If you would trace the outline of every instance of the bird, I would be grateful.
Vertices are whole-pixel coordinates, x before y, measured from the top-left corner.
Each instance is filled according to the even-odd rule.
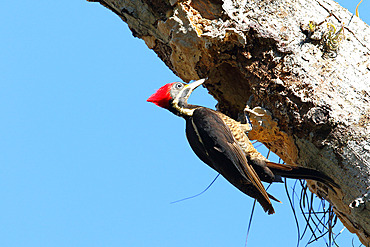
[[[201,79],[188,84],[177,82],[168,83],[160,88],[146,100],[167,110],[184,119],[186,128],[185,130],[186,136],[191,148],[198,157],[203,162],[220,174],[234,186],[245,194],[255,199],[262,206],[263,210],[269,214],[274,214],[275,211],[270,199],[281,202],[266,191],[261,181],[270,183],[275,182],[282,182],[281,177],[300,179],[309,179],[319,181],[324,183],[331,187],[339,187],[330,177],[316,170],[295,165],[287,165],[271,162],[255,149],[245,132],[246,128],[245,124],[239,122],[218,111],[205,107],[196,105],[188,104],[188,99],[193,91],[205,82],[205,79]]]

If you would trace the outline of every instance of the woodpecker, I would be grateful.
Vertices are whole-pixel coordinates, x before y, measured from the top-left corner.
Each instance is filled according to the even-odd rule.
[[[150,96],[147,100],[185,119],[186,123],[186,136],[192,149],[199,158],[205,163],[220,174],[242,192],[258,201],[267,214],[272,214],[275,212],[270,199],[280,201],[268,193],[267,193],[261,181],[270,183],[275,182],[281,182],[281,176],[289,178],[302,179],[310,179],[319,181],[331,186],[338,187],[338,185],[329,177],[315,170],[298,166],[278,164],[270,161],[257,151],[253,146],[245,132],[246,126],[219,112],[205,107],[188,104],[187,101],[192,92],[206,80],[202,79],[189,84],[185,84],[180,82],[168,83],[157,90],[157,92]]]

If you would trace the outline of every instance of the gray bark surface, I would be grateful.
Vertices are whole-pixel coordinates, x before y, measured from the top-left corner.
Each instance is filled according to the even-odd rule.
[[[184,81],[208,77],[205,86],[218,102],[217,109],[236,119],[247,104],[259,114],[249,114],[254,127],[248,136],[263,143],[287,163],[302,165],[316,169],[332,177],[342,189],[335,192],[319,183],[309,182],[311,190],[331,203],[338,217],[351,232],[356,233],[362,243],[368,247],[370,243],[370,45],[370,29],[368,25],[333,1],[277,0],[272,1],[260,0],[195,0],[191,1],[161,0],[104,0],[98,1],[121,17],[129,26],[134,36],[143,39],[149,48],[154,50],[167,66]]]

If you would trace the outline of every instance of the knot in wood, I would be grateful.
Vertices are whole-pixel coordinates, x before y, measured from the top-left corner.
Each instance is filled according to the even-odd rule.
[[[307,119],[311,121],[315,124],[318,125],[326,124],[329,118],[329,112],[328,110],[321,107],[313,107],[308,111],[306,115]]]

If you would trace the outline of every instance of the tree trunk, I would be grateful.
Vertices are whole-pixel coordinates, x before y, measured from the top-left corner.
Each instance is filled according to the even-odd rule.
[[[217,109],[234,118],[245,108],[246,104],[260,114],[250,113],[253,129],[248,136],[263,143],[286,162],[314,168],[332,177],[342,188],[336,193],[319,183],[310,182],[310,189],[331,203],[338,217],[351,232],[356,233],[363,244],[368,246],[370,242],[370,93],[370,27],[333,1],[279,0],[272,1],[262,0],[247,1],[241,0],[190,0],[186,1],[168,0],[95,0],[110,9],[127,22],[134,36],[143,39],[149,48],[154,50],[170,69],[185,81],[208,77],[205,86],[218,102]]]

